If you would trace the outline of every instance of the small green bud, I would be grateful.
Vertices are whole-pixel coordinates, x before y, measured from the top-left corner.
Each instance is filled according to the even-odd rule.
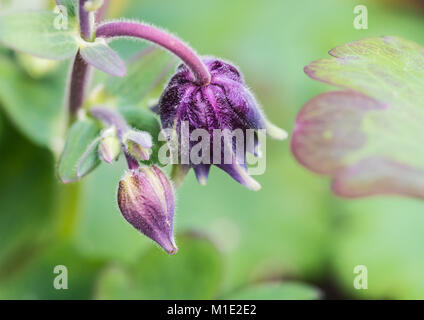
[[[116,130],[113,128],[108,128],[103,134],[103,136],[100,142],[98,151],[101,159],[105,162],[110,164],[118,159],[121,151],[121,144],[116,134]]]

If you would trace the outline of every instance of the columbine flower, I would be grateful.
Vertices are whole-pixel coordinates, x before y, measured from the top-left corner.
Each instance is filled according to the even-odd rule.
[[[150,167],[143,167],[129,170],[120,182],[118,192],[118,205],[125,219],[135,228],[156,242],[166,251],[170,254],[176,254],[177,248],[174,240],[173,229],[173,224],[175,205],[175,197],[173,188],[170,182],[164,173],[155,166]]]
[[[240,72],[232,65],[217,59],[209,58],[203,60],[211,76],[211,82],[201,85],[185,65],[180,66],[166,88],[159,102],[159,111],[163,129],[176,129],[181,150],[181,129],[183,121],[188,125],[189,135],[195,129],[205,129],[212,138],[214,129],[233,131],[240,128],[245,135],[247,129],[266,129],[267,133],[279,139],[286,139],[286,133],[268,122],[253,96],[247,87]],[[253,190],[257,190],[261,187],[255,180],[248,175],[244,159],[237,158],[235,148],[233,145],[230,149],[232,161],[229,165],[224,160],[224,151],[220,149],[221,162],[213,163],[226,172],[240,183]],[[210,168],[210,163],[193,164],[190,159],[187,167],[192,167],[200,183],[204,184],[207,180]],[[247,151],[255,152],[257,146]],[[255,145],[259,140],[255,136]],[[191,150],[192,145],[188,146]],[[243,157],[245,159],[245,150]]]

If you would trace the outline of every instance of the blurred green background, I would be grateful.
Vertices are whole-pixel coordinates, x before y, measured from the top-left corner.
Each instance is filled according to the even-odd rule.
[[[328,180],[311,173],[297,163],[290,152],[289,142],[267,141],[267,169],[265,175],[257,177],[263,189],[255,193],[244,188],[214,167],[208,184],[205,188],[198,185],[192,172],[178,193],[176,228],[179,253],[172,258],[135,230],[122,218],[116,203],[116,188],[125,166],[121,162],[113,166],[103,165],[79,183],[61,186],[55,174],[55,157],[50,148],[56,145],[54,132],[60,129],[69,62],[44,67],[38,73],[27,56],[19,55],[0,47],[0,299],[224,299],[228,298],[305,299],[360,298],[424,299],[424,202],[396,197],[380,197],[352,201],[337,198],[331,194]],[[201,54],[222,57],[239,65],[250,88],[254,91],[270,119],[290,132],[297,113],[306,101],[329,87],[305,77],[303,67],[313,60],[326,57],[329,50],[337,45],[370,36],[397,35],[424,44],[424,21],[419,1],[259,0],[217,0],[209,1],[187,0],[111,0],[110,17],[125,17],[147,21],[172,31],[191,44]],[[367,5],[369,15],[369,30],[353,29],[354,7],[358,4]],[[66,265],[69,276],[68,290],[54,290],[53,285],[55,265]],[[0,0],[0,8],[15,6],[22,8],[51,7],[51,1]],[[355,290],[353,268],[364,264],[368,269],[368,290]],[[119,41],[113,45],[126,58],[147,46],[143,43]]]

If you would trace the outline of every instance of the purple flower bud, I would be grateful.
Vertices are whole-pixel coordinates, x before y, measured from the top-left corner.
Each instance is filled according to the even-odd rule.
[[[272,129],[269,133],[280,139],[284,139],[286,135],[284,131],[268,123],[258,104],[246,85],[240,72],[232,64],[211,58],[207,58],[203,60],[209,71],[211,76],[210,84],[202,85],[197,84],[192,73],[185,65],[181,65],[166,87],[159,102],[159,112],[164,130],[176,128],[180,155],[182,147],[181,128],[184,122],[187,127],[190,135],[196,129],[204,129],[210,134],[211,150],[213,150],[213,134],[215,129],[234,131],[240,128],[246,138],[246,129]],[[206,183],[210,168],[210,164],[214,164],[232,176],[235,180],[253,190],[257,190],[261,187],[255,180],[248,175],[245,162],[246,149],[242,157],[237,156],[234,144],[230,148],[232,163],[224,162],[224,147],[218,151],[220,155],[212,154],[213,159],[221,158],[219,162],[213,161],[206,163],[195,164],[189,159],[188,165],[194,169],[198,181],[202,184]],[[257,154],[258,139],[255,134],[255,146],[247,151]],[[195,143],[189,142],[189,151]]]
[[[128,171],[120,182],[118,192],[118,205],[125,219],[136,229],[159,244],[164,250],[173,255],[177,252],[177,247],[174,240],[173,229],[173,222],[175,206],[175,199],[173,187],[164,173],[155,166],[150,167],[143,167]]]

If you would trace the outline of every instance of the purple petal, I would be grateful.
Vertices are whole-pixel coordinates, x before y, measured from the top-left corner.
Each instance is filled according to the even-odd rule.
[[[201,164],[197,165],[194,165],[193,168],[195,172],[196,177],[200,185],[206,185],[208,178],[211,165],[209,164]]]
[[[193,151],[198,142],[191,141],[187,148],[183,145],[185,132],[181,132],[183,128],[187,128],[188,134],[192,133],[195,129],[203,129],[209,136],[210,146],[215,164],[228,173],[239,182],[251,189],[258,190],[261,186],[248,174],[245,164],[246,150],[258,155],[258,140],[256,134],[252,143],[248,144],[246,148],[236,154],[232,145],[222,150],[215,150],[213,143],[216,138],[213,134],[217,132],[230,132],[235,135],[231,138],[235,144],[234,136],[239,137],[243,134],[244,147],[246,144],[246,130],[270,129],[277,138],[283,138],[287,136],[285,132],[268,123],[256,100],[244,83],[242,75],[235,67],[228,63],[214,58],[203,59],[211,74],[211,82],[207,85],[201,86],[194,82],[190,73],[184,65],[179,66],[177,71],[168,84],[159,102],[159,112],[163,128],[175,128],[178,136],[178,153],[183,156]],[[187,164],[193,168],[197,178],[201,184],[206,184],[209,175],[210,165],[191,163],[189,158]],[[232,164],[219,165],[217,159],[225,160],[225,149],[232,153],[227,155],[233,158]]]
[[[231,164],[223,164],[217,165],[217,166],[231,176],[235,180],[249,189],[255,191],[259,191],[261,188],[260,184],[247,173],[246,168],[245,168],[235,162]]]

